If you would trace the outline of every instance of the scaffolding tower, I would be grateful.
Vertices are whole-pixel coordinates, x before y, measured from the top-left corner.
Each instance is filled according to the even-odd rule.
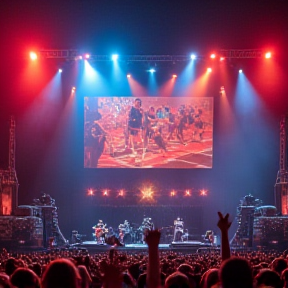
[[[288,114],[282,116],[280,122],[280,153],[279,170],[277,174],[276,182],[274,188],[274,193],[275,205],[279,213],[283,215],[288,215],[288,164],[287,158],[288,138]]]

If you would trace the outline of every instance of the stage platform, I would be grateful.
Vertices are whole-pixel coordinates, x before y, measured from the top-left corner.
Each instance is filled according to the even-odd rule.
[[[216,246],[212,246],[207,243],[196,241],[185,241],[181,242],[173,242],[169,244],[159,244],[159,251],[181,251],[186,252],[186,251],[191,253],[196,252],[200,249],[201,250],[215,250],[220,249]],[[95,241],[84,241],[81,243],[73,244],[72,247],[79,249],[87,249],[89,253],[98,253],[105,252],[114,247],[105,243],[103,244],[99,244]],[[140,244],[127,244],[123,246],[117,246],[117,250],[125,252],[144,252],[148,250],[147,244]]]

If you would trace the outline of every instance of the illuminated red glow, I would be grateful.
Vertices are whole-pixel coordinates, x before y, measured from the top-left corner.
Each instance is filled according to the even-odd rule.
[[[214,53],[210,55],[211,60],[212,59],[215,59],[216,57],[216,53],[215,55]]]

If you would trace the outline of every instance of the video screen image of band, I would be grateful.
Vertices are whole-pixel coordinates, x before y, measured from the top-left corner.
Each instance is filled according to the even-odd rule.
[[[207,168],[212,168],[213,150],[213,97],[139,97],[84,97],[84,168],[90,168]]]

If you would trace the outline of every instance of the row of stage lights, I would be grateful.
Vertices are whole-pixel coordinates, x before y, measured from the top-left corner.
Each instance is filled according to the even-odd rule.
[[[225,61],[226,58],[222,56],[220,56],[214,53],[210,54],[210,59],[214,60],[218,60],[217,59],[221,62]],[[85,53],[85,54],[77,56],[75,59],[76,60],[89,60],[91,57],[91,55],[87,53]],[[38,58],[38,54],[35,52],[31,51],[29,55],[30,55],[30,59],[35,62]],[[265,59],[269,59],[272,58],[272,53],[269,51],[267,51],[264,55]],[[113,54],[111,57],[111,61],[116,61],[119,59],[119,55],[117,54]],[[190,57],[191,60],[196,60],[197,58],[196,54],[191,54]],[[150,73],[154,73],[157,71],[153,68],[146,70]],[[212,68],[210,67],[207,68],[207,73],[211,73],[212,72]],[[62,73],[64,69],[60,68],[57,72]],[[173,73],[172,78],[177,78],[177,75]],[[239,69],[238,73],[243,73],[243,69]],[[127,74],[127,78],[131,78],[131,74]]]
[[[173,198],[179,196],[186,197],[190,197],[193,195],[197,196],[204,197],[208,196],[208,190],[204,189],[199,190],[197,191],[193,191],[193,193],[191,189],[187,189],[182,192],[178,192],[175,190],[171,190],[168,194],[169,197]],[[142,199],[153,199],[156,193],[151,187],[147,187],[147,188],[140,189],[140,192],[138,196]],[[99,196],[106,197],[110,197],[112,193],[109,189],[97,190],[90,188],[87,191],[87,195],[90,196],[96,196],[96,194],[99,194]],[[115,194],[117,198],[122,197],[120,198],[125,198],[127,194],[127,192],[123,189],[121,189],[112,194]]]
[[[76,60],[87,60],[94,56],[90,55],[92,54],[86,53],[85,54],[76,56],[75,59]],[[215,53],[211,53],[210,56],[211,59],[215,60],[224,61],[226,58],[220,55],[218,55]],[[38,55],[36,52],[32,51],[31,51],[29,55],[31,60],[34,61],[38,59]],[[268,59],[272,58],[272,53],[269,51],[268,51],[264,53],[264,58]],[[116,61],[119,59],[119,55],[118,54],[114,54],[110,56],[112,61]],[[191,54],[189,58],[192,60],[196,60],[198,58],[196,54]]]

